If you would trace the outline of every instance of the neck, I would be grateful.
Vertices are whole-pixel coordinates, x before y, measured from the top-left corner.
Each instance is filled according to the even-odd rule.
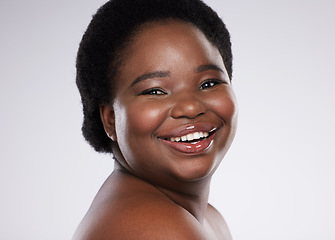
[[[156,186],[158,190],[159,190],[167,197],[175,203],[180,206],[186,210],[191,214],[201,223],[203,223],[208,205],[209,191],[210,180],[188,183],[184,183],[182,187],[179,186],[178,191]],[[180,191],[180,189],[187,189],[187,191]],[[190,191],[190,189],[196,189],[196,191]]]
[[[116,160],[115,163],[115,171],[123,172],[149,184],[159,191],[159,194],[163,194],[167,198],[186,210],[198,220],[202,224],[204,220],[208,204],[209,193],[211,177],[210,176],[204,179],[194,181],[182,182],[175,180],[173,182],[170,186],[163,186],[149,181],[137,176],[133,174],[124,167]]]

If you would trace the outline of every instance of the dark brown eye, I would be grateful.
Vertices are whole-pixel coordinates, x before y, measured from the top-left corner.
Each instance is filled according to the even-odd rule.
[[[216,86],[214,85],[221,84],[222,82],[222,81],[215,79],[209,79],[211,80],[207,80],[201,84],[200,88],[201,90],[204,89],[210,88]]]
[[[142,92],[140,95],[162,95],[166,94],[163,90],[156,88],[150,88],[152,89],[148,89]]]

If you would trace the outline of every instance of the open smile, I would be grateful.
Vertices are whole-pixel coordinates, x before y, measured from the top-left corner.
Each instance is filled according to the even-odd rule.
[[[176,150],[183,153],[187,153],[191,154],[202,153],[206,151],[211,146],[216,132],[216,128],[213,128],[213,129],[207,132],[208,131],[199,131],[193,132],[180,136],[178,136],[161,139],[163,143]]]
[[[200,131],[192,133],[189,133],[185,135],[176,137],[172,137],[168,139],[164,139],[173,142],[190,142],[205,139],[203,138],[207,138],[217,129],[212,129],[211,131],[207,132]]]

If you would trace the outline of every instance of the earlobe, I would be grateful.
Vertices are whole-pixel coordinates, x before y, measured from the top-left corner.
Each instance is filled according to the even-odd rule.
[[[103,124],[104,129],[108,137],[113,141],[117,141],[115,127],[115,117],[113,107],[107,104],[103,104],[105,105],[100,105],[99,109],[100,111],[100,117]]]

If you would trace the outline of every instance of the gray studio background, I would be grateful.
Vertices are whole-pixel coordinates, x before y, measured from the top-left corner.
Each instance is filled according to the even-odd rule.
[[[334,77],[335,53],[335,2],[330,0],[307,1],[295,0],[252,1],[244,0],[207,0],[206,2],[216,10],[226,23],[231,32],[235,59],[233,84],[238,98],[240,112],[238,133],[232,147],[215,176],[211,191],[210,202],[220,210],[226,219],[235,240],[335,240],[335,165],[334,161],[335,123],[335,81]],[[16,239],[48,240],[70,239],[76,227],[88,208],[96,192],[113,168],[112,157],[95,153],[80,135],[82,118],[80,98],[75,85],[75,57],[80,39],[92,15],[105,0],[13,1],[1,0],[0,5],[0,226],[0,238],[8,240]]]

